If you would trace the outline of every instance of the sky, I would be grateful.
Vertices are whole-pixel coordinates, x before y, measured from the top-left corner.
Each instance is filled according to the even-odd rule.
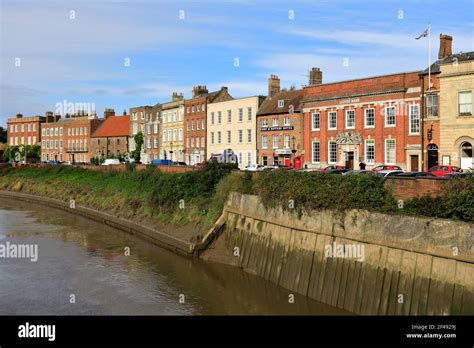
[[[336,0],[185,0],[80,0],[0,0],[0,126],[6,124],[6,119],[18,113],[29,116],[57,110],[57,104],[82,103],[94,106],[100,116],[105,108],[114,108],[118,114],[132,107],[169,101],[173,92],[179,92],[190,98],[193,85],[206,85],[210,91],[226,85],[234,98],[256,95],[267,95],[267,77],[273,73],[280,77],[282,87],[307,85],[309,69],[319,67],[323,72],[323,83],[390,73],[425,69],[428,64],[428,39],[414,40],[431,24],[431,60],[437,60],[440,33],[453,35],[453,53],[474,51],[474,0],[387,1],[375,0],[340,1]]]

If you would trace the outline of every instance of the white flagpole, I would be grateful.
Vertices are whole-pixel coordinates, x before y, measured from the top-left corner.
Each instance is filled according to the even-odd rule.
[[[431,32],[430,23],[428,26],[428,68],[429,72],[428,87],[428,92],[430,92],[431,86]]]

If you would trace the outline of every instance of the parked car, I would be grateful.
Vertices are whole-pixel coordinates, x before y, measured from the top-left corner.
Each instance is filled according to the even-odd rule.
[[[173,165],[173,162],[171,160],[165,159],[155,159],[157,160],[152,160],[150,163],[150,164],[155,165]]]
[[[345,175],[353,174],[360,175],[376,175],[375,172],[374,172],[370,170],[350,170],[342,174]]]
[[[387,171],[391,171],[395,170],[402,171],[402,168],[398,166],[394,165],[380,165],[373,168],[372,171],[376,172]]]
[[[344,170],[348,169],[344,166],[338,165],[331,165],[326,167],[322,170],[324,171],[337,170]]]
[[[331,170],[324,171],[327,173],[332,174],[337,174],[341,175],[346,173],[350,170],[346,169],[333,169]]]
[[[451,174],[460,173],[463,171],[458,167],[454,166],[442,165],[438,165],[431,167],[428,172],[429,172],[435,175],[435,176],[442,177],[447,174]]]
[[[432,173],[428,172],[404,172],[400,173],[396,173],[396,176],[399,177],[434,177],[436,176]]]
[[[52,160],[50,161],[48,161],[47,164],[50,165],[55,165],[60,164],[60,162]]]
[[[120,163],[119,159],[105,159],[104,163],[101,164],[105,166],[112,165],[119,165]]]
[[[188,165],[184,162],[180,161],[181,162],[173,162],[172,166],[173,165],[180,166],[186,166]]]
[[[377,175],[378,176],[382,178],[393,177],[405,172],[401,171],[403,170],[383,170],[385,171],[380,171],[376,173]]]
[[[250,164],[245,167],[246,172],[247,171],[262,171],[264,167],[262,165],[258,164]]]
[[[297,171],[308,172],[319,172],[323,171],[321,169],[313,168],[301,168],[296,170],[299,170]]]

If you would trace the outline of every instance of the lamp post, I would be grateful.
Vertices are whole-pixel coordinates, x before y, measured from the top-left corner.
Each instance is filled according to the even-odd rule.
[[[174,143],[170,142],[170,152],[169,150],[170,156],[170,160],[169,164],[170,166],[173,156],[173,144]]]
[[[292,164],[293,168],[295,165],[295,161],[297,149],[296,151],[295,146],[296,138],[294,135],[292,138],[292,151],[291,151],[293,155],[292,158],[293,156],[293,166]]]

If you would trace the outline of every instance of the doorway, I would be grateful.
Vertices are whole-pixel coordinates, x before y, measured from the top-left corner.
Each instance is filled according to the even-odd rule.
[[[468,142],[465,142],[461,144],[460,151],[461,151],[460,158],[460,165],[461,169],[472,169],[473,165],[473,153],[472,144]]]
[[[290,167],[290,158],[288,157],[284,157],[284,166],[289,167]]]
[[[417,155],[410,155],[410,168],[412,172],[418,172],[419,170],[419,164],[418,166],[419,160],[419,156]]]
[[[346,152],[346,159],[345,166],[346,168],[351,170],[354,169],[354,152],[352,151],[348,151],[350,152]]]
[[[438,165],[438,146],[435,144],[429,144],[427,149],[428,151],[428,169],[432,168],[434,166]]]

